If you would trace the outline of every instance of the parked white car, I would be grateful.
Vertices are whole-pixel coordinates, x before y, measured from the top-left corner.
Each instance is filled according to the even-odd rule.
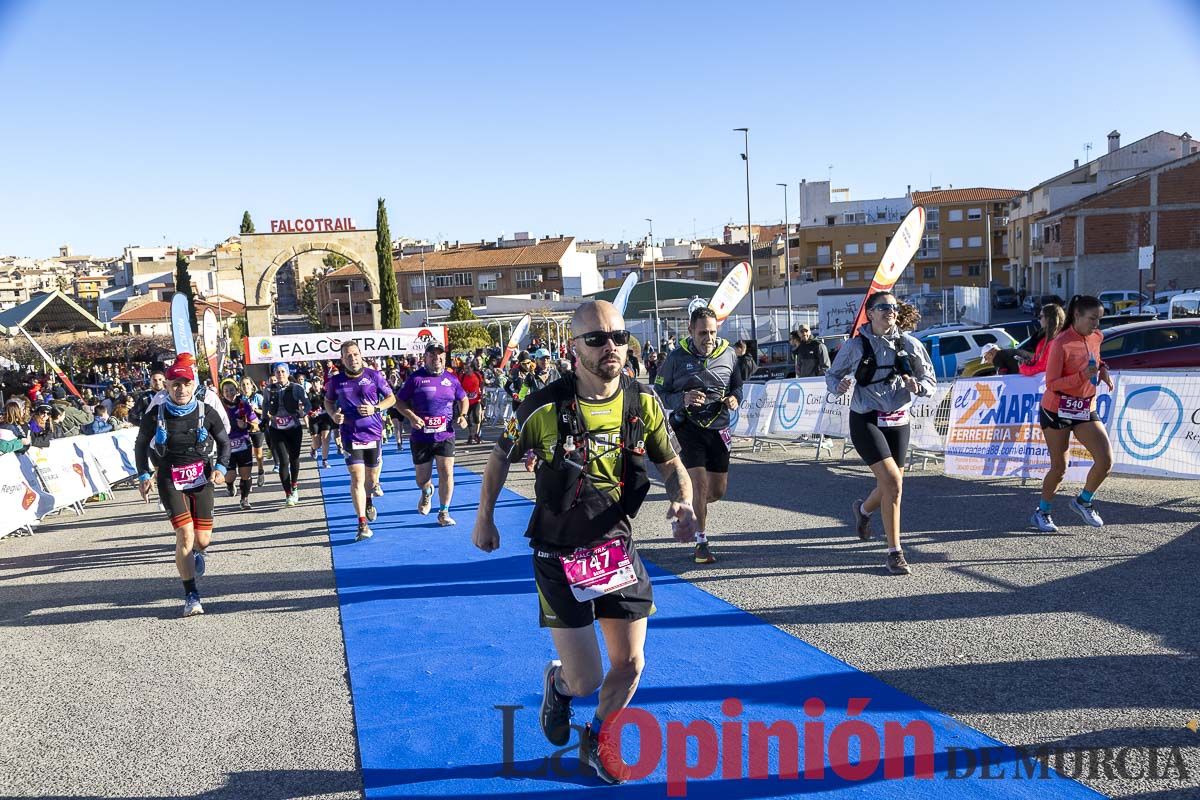
[[[1142,293],[1133,290],[1103,291],[1097,296],[1107,314],[1118,313],[1131,305],[1136,305],[1140,302],[1144,304],[1150,301],[1149,297]]]
[[[956,331],[950,331],[938,333],[919,332],[917,336],[934,362],[935,370],[939,378],[950,378],[960,373],[967,362],[980,357],[984,346],[993,344],[1003,349],[1016,347],[1018,342],[1008,333],[999,327]]]

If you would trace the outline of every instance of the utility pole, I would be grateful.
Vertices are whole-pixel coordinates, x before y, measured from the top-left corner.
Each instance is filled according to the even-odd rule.
[[[784,224],[786,299],[788,305],[787,318],[789,336],[793,329],[792,289],[791,280],[790,249],[790,242],[787,188],[787,183],[777,183],[776,185],[783,188],[784,204]]]
[[[748,261],[750,269],[750,283],[749,290],[751,305],[750,311],[751,315],[750,325],[751,333],[751,338],[757,341],[756,318],[755,280],[754,243],[752,232],[750,196],[750,184],[748,134],[748,128],[735,128],[734,132],[744,132],[744,151],[741,156],[745,164],[747,219]]]

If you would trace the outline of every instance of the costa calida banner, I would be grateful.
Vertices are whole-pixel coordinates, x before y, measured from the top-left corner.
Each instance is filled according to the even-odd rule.
[[[1114,456],[1114,472],[1186,478],[1200,478],[1200,373],[1187,373],[1168,371],[1120,372],[1110,421],[1108,425]]]

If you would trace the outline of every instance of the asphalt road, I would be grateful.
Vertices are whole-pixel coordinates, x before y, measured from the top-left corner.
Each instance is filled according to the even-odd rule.
[[[67,796],[237,798],[354,798],[362,794],[356,740],[323,509],[311,464],[303,469],[301,506],[284,510],[282,490],[273,481],[252,498],[255,508],[245,513],[221,490],[207,573],[199,582],[207,614],[181,620],[182,588],[173,564],[174,541],[163,513],[142,503],[134,489],[118,490],[115,500],[88,506],[85,516],[61,515],[48,519],[32,537],[0,539],[0,795],[22,797]]]
[[[905,487],[903,524],[912,577],[887,575],[882,540],[860,543],[848,525],[850,501],[869,489],[869,474],[854,456],[814,461],[814,449],[793,446],[787,451],[735,451],[729,493],[711,511],[708,529],[718,564],[698,567],[687,549],[670,541],[662,489],[655,487],[636,524],[644,557],[1008,745],[1181,749],[1189,779],[1082,777],[1107,796],[1164,799],[1200,796],[1200,736],[1183,726],[1200,715],[1200,606],[1194,586],[1200,555],[1200,502],[1193,482],[1111,477],[1096,500],[1109,525],[1099,531],[1082,527],[1060,501],[1061,535],[1040,535],[1025,525],[1036,498],[1035,485],[947,478],[936,465],[911,471]],[[181,587],[174,576],[165,520],[126,490],[79,518],[62,516],[43,525],[34,537],[0,540],[0,644],[6,676],[0,688],[0,793],[11,796],[228,797],[356,797],[361,791],[352,711],[324,520],[311,466],[305,465],[302,506],[284,511],[279,490],[270,486],[247,514],[222,497],[208,576],[201,580],[209,615],[181,621]],[[697,626],[697,647],[722,634],[720,618]],[[460,448],[460,464],[479,469],[487,448]],[[517,467],[509,486],[529,496],[533,480]],[[1143,749],[1129,756],[1135,771],[1146,767]]]
[[[707,531],[718,564],[694,565],[690,549],[674,543],[665,521],[665,495],[658,484],[638,516],[635,531],[643,557],[1006,744],[1074,748],[1156,747],[1161,760],[1177,745],[1190,777],[1160,780],[1108,778],[1101,766],[1091,779],[1092,759],[1086,755],[1081,780],[1106,795],[1159,800],[1200,797],[1200,735],[1184,726],[1200,716],[1200,606],[1195,587],[1200,554],[1200,506],[1196,482],[1111,477],[1095,500],[1108,525],[1101,530],[1087,528],[1065,507],[1068,494],[1056,504],[1060,535],[1042,535],[1027,525],[1040,484],[948,478],[936,464],[908,471],[902,509],[903,542],[913,575],[891,577],[884,568],[886,550],[876,516],[876,538],[863,544],[850,526],[850,503],[868,492],[872,476],[854,454],[815,461],[813,446],[753,453],[743,444],[736,449],[727,496],[711,508]],[[509,487],[531,497],[532,479],[518,468],[511,473]],[[1128,753],[1129,772],[1145,771],[1150,755],[1145,750]],[[698,635],[720,637],[720,618]]]

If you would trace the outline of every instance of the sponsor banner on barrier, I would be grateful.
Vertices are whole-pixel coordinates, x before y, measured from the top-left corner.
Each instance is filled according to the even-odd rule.
[[[88,439],[97,438],[94,436],[78,436],[52,443],[53,447],[61,442],[61,446],[73,448],[84,469],[84,476],[89,488],[89,497],[111,492],[111,486],[94,454],[94,449]]]
[[[824,378],[801,378],[768,382],[765,389],[766,405],[770,410],[770,418],[767,424],[767,435],[776,438],[790,438],[817,433],[817,426],[826,390]]]
[[[256,337],[246,337],[245,342],[247,364],[268,364],[279,361],[297,362],[338,359],[343,342],[350,340],[357,341],[364,358],[375,358],[400,355],[422,356],[428,342],[437,342],[444,346],[448,343],[445,326],[431,326],[422,328],[402,328],[398,329]]]
[[[0,535],[6,535],[19,528],[34,524],[38,518],[40,492],[30,484],[22,470],[22,466],[18,456],[14,454],[6,454],[0,457]]]
[[[1045,383],[1042,376],[1004,376],[973,379],[959,379],[953,385],[948,432],[945,445],[946,474],[981,477],[1041,478],[1049,468],[1049,456],[1038,418]],[[1093,462],[1086,450],[1073,436],[1069,452],[1067,480],[1082,481]],[[1094,406],[1102,422],[1107,424],[1113,405],[1112,396],[1102,384]]]
[[[823,396],[816,428],[816,432],[828,436],[843,438],[849,438],[849,412],[852,395],[852,391],[841,395],[825,392]]]
[[[949,421],[949,407],[951,403],[951,395],[952,383],[939,383],[936,390],[931,396],[917,398],[910,408],[910,447],[931,452],[940,452],[944,450]]]
[[[53,499],[53,508],[57,509],[85,500],[93,494],[86,473],[85,459],[68,440],[55,440],[46,448],[31,447],[22,457],[28,459],[36,470],[46,491]]]
[[[743,396],[739,407],[731,412],[729,430],[732,436],[747,437],[764,436],[769,426],[770,413],[769,409],[764,413],[764,405],[766,401],[766,385],[761,383],[746,383],[742,389]]]
[[[1200,477],[1200,373],[1152,372],[1120,372],[1109,429],[1114,455],[1114,471],[1127,473],[1192,478]]]
[[[138,430],[132,428],[112,433],[73,438],[93,456],[108,483],[113,484],[136,475],[134,448]]]

